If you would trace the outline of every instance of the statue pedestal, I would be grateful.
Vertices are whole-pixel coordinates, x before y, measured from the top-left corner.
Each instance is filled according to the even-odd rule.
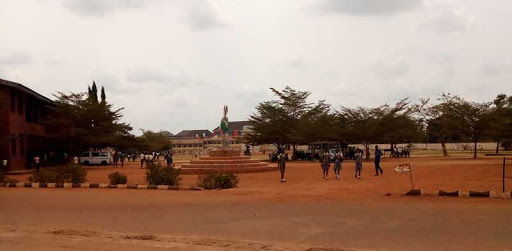
[[[240,150],[236,149],[221,149],[219,150],[215,150],[209,151],[209,156],[212,157],[231,157],[240,156]]]
[[[191,160],[189,164],[185,164],[181,166],[181,174],[200,174],[219,173],[223,174],[230,173],[249,173],[260,172],[277,171],[276,166],[270,166],[265,162],[260,162],[260,160],[252,159],[248,156],[241,156],[239,149],[220,149],[216,150],[209,151],[209,156],[203,156],[198,160]]]

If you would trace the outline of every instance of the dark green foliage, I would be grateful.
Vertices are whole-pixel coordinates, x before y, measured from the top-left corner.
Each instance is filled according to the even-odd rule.
[[[86,181],[87,172],[81,165],[73,164],[69,164],[65,166],[58,166],[40,169],[38,173],[34,173],[31,177],[28,178],[29,182],[44,183],[82,183]]]
[[[291,145],[294,151],[297,145],[302,144],[307,144],[313,141],[317,141],[331,137],[332,127],[329,126],[333,120],[330,111],[330,105],[326,104],[321,100],[316,104],[308,103],[307,99],[311,93],[299,91],[293,89],[287,86],[281,91],[271,88],[272,92],[279,98],[276,100],[261,102],[256,108],[257,112],[250,116],[249,120],[251,124],[253,132],[246,136],[247,141],[254,144],[274,144],[277,148],[281,148]]]
[[[98,102],[97,86],[96,85],[94,81],[93,80],[93,84],[91,90],[91,95],[89,97],[90,101],[97,104]]]
[[[101,92],[101,103],[104,104],[106,103],[106,96],[104,87],[102,85]]]
[[[97,102],[96,84],[94,82],[91,90],[87,93],[69,93],[71,94],[58,93],[55,100],[56,106],[53,111],[44,122],[47,129],[47,134],[53,137],[60,138],[67,141],[72,149],[81,149],[109,147],[116,147],[124,149],[133,142],[135,137],[129,133],[132,129],[130,125],[119,121],[123,116],[121,112],[123,108],[119,109],[113,109],[113,105],[106,102]],[[71,154],[79,154],[79,152]]]
[[[178,186],[182,178],[180,175],[180,170],[172,167],[163,166],[159,163],[155,164],[152,162],[148,162],[147,165],[146,177],[146,181],[151,185],[165,185]]]
[[[142,135],[138,137],[137,138],[137,142],[139,146],[139,150],[146,151],[157,152],[170,150],[172,145],[171,142],[170,138],[166,135],[166,133],[162,131],[158,132],[154,132],[149,130],[145,131],[146,130],[142,130]]]
[[[127,184],[127,176],[123,174],[118,172],[114,172],[114,173],[109,174],[108,178],[109,178],[111,186],[112,185],[123,184]]]
[[[215,174],[199,175],[198,178],[198,186],[201,187],[205,189],[224,189],[235,188],[237,187],[239,182],[239,177],[235,174],[230,174]]]

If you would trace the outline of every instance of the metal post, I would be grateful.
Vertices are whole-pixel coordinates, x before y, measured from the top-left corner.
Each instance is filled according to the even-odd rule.
[[[502,192],[505,193],[505,169],[506,159],[504,156],[503,161],[503,170],[502,174],[503,172],[502,179]]]
[[[408,164],[410,172],[411,183],[412,185],[412,189],[414,189],[413,177],[412,176],[412,169],[410,164]]]

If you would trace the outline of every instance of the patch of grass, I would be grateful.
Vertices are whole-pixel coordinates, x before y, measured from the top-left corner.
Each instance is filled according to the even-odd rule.
[[[45,168],[40,169],[38,173],[34,173],[31,177],[27,178],[29,182],[44,183],[64,183],[68,182],[73,183],[82,183],[86,181],[87,172],[81,165],[75,164],[69,164],[65,166],[60,166]]]
[[[111,186],[112,185],[123,184],[127,184],[127,180],[128,180],[127,176],[123,174],[118,172],[114,172],[114,173],[109,174],[108,178],[109,178]]]
[[[152,235],[127,235],[129,236],[124,236],[124,239],[133,240],[158,240],[158,238],[156,236]]]
[[[147,166],[146,177],[146,181],[151,185],[162,185],[179,186],[182,179],[179,169],[175,169],[172,167],[162,166],[160,163],[156,164],[148,161]]]
[[[52,234],[57,235],[66,235],[75,236],[90,237],[95,235],[98,233],[95,231],[91,231],[83,230],[85,231],[79,230],[75,230],[63,229],[59,229],[61,230],[57,230],[51,231]]]
[[[205,175],[199,175],[198,178],[198,186],[208,190],[213,189],[223,189],[236,188],[238,185],[239,181],[239,177],[235,174],[209,174]]]

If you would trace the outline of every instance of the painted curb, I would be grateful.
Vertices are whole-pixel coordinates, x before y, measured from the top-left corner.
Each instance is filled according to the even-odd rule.
[[[469,197],[485,197],[489,198],[490,196],[490,191],[478,192],[480,191],[469,191]]]
[[[459,190],[454,191],[452,192],[448,192],[443,190],[439,190],[439,196],[446,196],[459,197]]]
[[[420,189],[415,189],[407,192],[403,195],[410,196],[428,196],[451,197],[468,197],[474,198],[472,197],[487,198],[512,198],[512,191],[505,192],[505,193],[493,191],[460,191],[462,190],[451,191],[435,190],[432,192],[427,192]]]
[[[411,196],[419,196],[423,195],[423,191],[420,189],[415,189],[411,190],[404,195]]]
[[[200,187],[180,186],[158,185],[136,184],[129,185],[125,184],[112,185],[103,183],[28,183],[20,182],[16,183],[12,182],[10,183],[0,183],[0,187],[11,188],[66,188],[70,189],[75,188],[82,188],[80,189],[89,188],[123,189],[154,190],[163,190],[200,191],[205,190]]]

